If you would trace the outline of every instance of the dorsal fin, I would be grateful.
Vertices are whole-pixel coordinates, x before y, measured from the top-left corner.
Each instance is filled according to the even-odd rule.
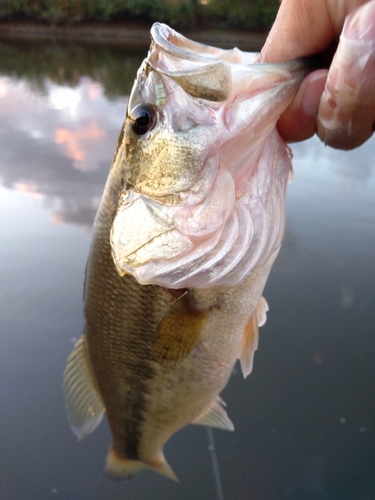
[[[86,336],[82,335],[71,354],[69,355],[64,373],[63,384],[63,389],[68,417],[70,423],[73,431],[79,439],[83,439],[87,435],[93,431],[101,422],[105,409],[94,380],[90,365],[87,345]]]
[[[160,364],[171,362],[177,364],[183,361],[189,354],[198,340],[200,334],[208,316],[210,309],[198,310],[189,291],[186,291],[172,306],[159,325],[153,345],[153,350],[157,359]]]

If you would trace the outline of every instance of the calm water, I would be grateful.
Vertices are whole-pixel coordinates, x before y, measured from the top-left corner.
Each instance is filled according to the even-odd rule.
[[[66,358],[82,330],[82,297],[83,277],[92,224],[125,113],[126,98],[144,53],[132,54],[125,49],[47,44],[0,44],[0,288],[1,306],[0,329],[0,499],[5,500],[123,500],[216,500],[206,429],[192,425],[174,436],[165,448],[166,457],[182,481],[179,485],[147,471],[129,482],[113,482],[102,471],[110,436],[106,421],[90,436],[78,444],[66,421],[61,383]],[[286,238],[264,293],[271,307],[267,323],[260,331],[260,345],[252,374],[245,382],[237,369],[223,395],[236,428],[236,433],[214,432],[225,500],[374,500],[375,490],[375,139],[349,154],[328,149],[315,140],[294,146],[295,179],[288,192]]]

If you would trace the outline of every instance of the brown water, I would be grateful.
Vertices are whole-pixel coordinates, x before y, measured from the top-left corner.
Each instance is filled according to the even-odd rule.
[[[106,421],[90,436],[78,444],[66,420],[61,384],[65,361],[82,329],[82,286],[91,228],[125,112],[126,98],[144,54],[132,54],[125,48],[53,44],[0,44],[0,252],[0,500],[114,500],[119,499],[216,500],[206,429],[192,425],[171,438],[164,453],[181,480],[179,485],[147,471],[129,482],[113,482],[102,471],[110,436]],[[288,191],[286,239],[264,293],[271,307],[267,323],[260,331],[260,344],[252,374],[245,382],[237,369],[223,395],[236,432],[213,431],[225,500],[374,500],[375,489],[375,139],[351,153],[333,151],[314,139],[294,146],[295,179]]]

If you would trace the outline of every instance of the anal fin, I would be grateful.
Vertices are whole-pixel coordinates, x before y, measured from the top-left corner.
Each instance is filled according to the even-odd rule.
[[[239,351],[239,357],[244,379],[251,373],[253,365],[254,355],[258,347],[259,337],[258,327],[263,326],[267,320],[266,314],[269,309],[266,299],[261,296],[258,306],[251,316],[244,330],[243,336],[241,340]]]
[[[191,423],[232,431],[234,431],[234,426],[232,422],[229,418],[225,409],[224,408],[225,404],[223,400],[218,396],[209,403],[209,404]]]
[[[65,398],[66,410],[73,431],[80,440],[97,428],[102,419],[105,409],[95,383],[90,365],[86,336],[82,335],[71,354],[69,355],[64,373],[63,384],[63,390]]]

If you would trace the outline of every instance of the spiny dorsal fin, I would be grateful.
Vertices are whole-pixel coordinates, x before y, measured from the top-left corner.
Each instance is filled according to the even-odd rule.
[[[226,411],[223,407],[225,404],[223,400],[218,396],[209,403],[209,405],[191,422],[194,424],[204,425],[206,426],[218,428],[226,430],[234,431],[234,426],[232,422],[229,418]]]
[[[174,303],[162,321],[158,328],[153,345],[153,349],[158,362],[162,364],[170,362],[177,364],[183,361],[189,354],[197,342],[200,334],[208,316],[210,309],[201,310],[197,309],[191,296],[188,290]]]
[[[261,296],[258,306],[250,318],[246,326],[241,340],[239,352],[239,357],[244,379],[251,373],[252,369],[255,351],[258,349],[259,336],[258,327],[263,326],[266,321],[266,313],[269,309],[266,299]]]
[[[76,344],[73,352],[69,355],[64,373],[63,384],[63,389],[68,417],[70,423],[73,431],[80,440],[97,428],[102,419],[105,409],[95,383],[90,366],[86,336],[84,334]]]

